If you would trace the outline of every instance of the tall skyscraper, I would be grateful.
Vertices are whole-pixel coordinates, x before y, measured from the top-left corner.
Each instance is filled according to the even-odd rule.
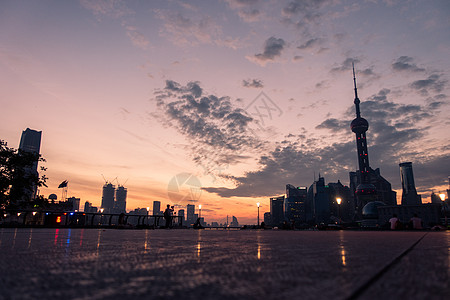
[[[71,197],[66,200],[70,203],[72,203],[72,209],[73,211],[77,211],[79,210],[80,202],[81,198]]]
[[[185,211],[184,209],[180,209],[179,211],[178,209],[178,216],[182,218],[182,222],[185,223]]]
[[[356,196],[356,212],[359,218],[361,216],[362,208],[369,202],[378,200],[390,205],[396,205],[396,193],[392,191],[390,183],[380,175],[379,169],[373,170],[369,164],[369,160],[366,133],[369,127],[369,124],[367,120],[361,117],[360,108],[360,99],[358,98],[355,73],[354,66],[353,68],[353,76],[355,97],[354,101],[356,113],[356,118],[351,123],[351,130],[355,133],[356,137],[359,170],[356,172],[350,172],[350,177],[351,187]]]
[[[115,197],[114,212],[117,213],[126,213],[126,206],[127,190],[124,186],[120,185],[119,184],[115,192]]]
[[[40,150],[40,145],[41,141],[42,131],[38,131],[27,128],[24,132],[23,130],[21,137],[19,145],[19,152],[27,152],[35,154],[39,154]],[[22,186],[19,184],[12,187],[11,194],[16,198],[11,201],[16,201],[23,202],[30,201],[35,198],[37,191],[37,186],[35,185],[28,187]],[[18,176],[31,177],[38,177],[38,160],[36,159],[32,166],[26,168],[22,170],[23,174]]]
[[[234,216],[232,216],[232,223],[231,221],[230,226],[234,227],[238,227],[239,225],[239,223],[236,217]]]
[[[153,215],[159,215],[163,214],[161,212],[161,202],[159,201],[153,201]]]
[[[89,213],[87,212],[91,212],[92,203],[91,203],[88,201],[86,201],[84,207],[84,212]]]
[[[307,217],[307,221],[311,221],[317,224],[322,223],[328,224],[330,217],[330,191],[329,187],[325,185],[325,179],[319,175],[318,180],[315,180],[308,190],[307,198],[306,213]]]
[[[307,187],[296,187],[290,184],[286,184],[286,197],[284,201],[284,211],[285,217],[289,223],[293,222],[297,225],[301,224],[306,222],[305,208],[305,204],[307,196]]]
[[[264,221],[265,225],[271,225],[272,223],[271,213],[269,212],[265,212],[264,215]]]
[[[276,226],[280,226],[284,221],[284,202],[285,196],[283,195],[284,196],[274,197],[270,198],[270,212],[272,220],[272,224],[270,225]]]
[[[354,214],[354,208],[355,208],[351,194],[350,187],[342,185],[339,179],[337,183],[327,183],[330,191],[330,210],[333,215],[339,218],[343,221],[348,221],[353,220]],[[337,198],[342,199],[340,204],[337,202]]]
[[[22,132],[21,138],[19,146],[19,150],[35,153],[39,153],[40,151],[40,145],[41,141],[42,131],[38,131],[27,128],[26,130]]]
[[[106,182],[104,186],[103,187],[102,199],[101,208],[103,208],[105,213],[109,213],[113,211],[114,205],[115,191],[115,187],[112,183]]]
[[[401,205],[413,205],[422,204],[421,197],[417,193],[414,181],[414,178],[412,166],[412,162],[399,163],[401,179],[402,187],[402,200]]]
[[[186,219],[188,226],[196,221],[195,216],[195,205],[188,204],[187,207],[187,219]]]

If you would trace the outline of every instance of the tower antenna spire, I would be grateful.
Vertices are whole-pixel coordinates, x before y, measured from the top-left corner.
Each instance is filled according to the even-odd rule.
[[[360,118],[360,106],[359,108],[360,101],[357,94],[356,76],[355,74],[354,61],[352,61],[353,76],[354,86],[355,97],[354,101],[356,112],[357,119],[358,118]]]
[[[355,99],[357,99],[358,98],[357,91],[356,78],[355,73],[354,62],[352,62],[353,76],[354,85]]]

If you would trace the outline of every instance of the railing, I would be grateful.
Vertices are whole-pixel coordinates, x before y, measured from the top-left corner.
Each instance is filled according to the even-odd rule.
[[[142,215],[136,214],[114,213],[88,212],[53,211],[43,211],[19,211],[7,212],[0,216],[1,223],[5,225],[12,224],[20,224],[24,226],[30,225],[41,226],[58,226],[77,227],[120,226],[124,227],[129,226],[160,228],[165,225],[165,220],[161,221],[162,215]],[[183,225],[183,216],[171,216],[169,227],[181,228]]]

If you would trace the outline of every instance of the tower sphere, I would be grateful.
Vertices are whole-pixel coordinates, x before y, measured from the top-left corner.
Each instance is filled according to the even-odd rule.
[[[361,117],[357,117],[359,118],[356,118],[352,121],[350,126],[352,131],[358,134],[360,134],[366,132],[368,129],[369,125],[367,120]]]

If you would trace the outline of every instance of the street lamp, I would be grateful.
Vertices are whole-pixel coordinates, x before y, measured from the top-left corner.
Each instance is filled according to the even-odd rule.
[[[202,205],[199,205],[199,218],[201,218],[201,213]]]
[[[256,203],[258,211],[257,220],[257,226],[259,226],[260,225],[259,220],[259,213],[260,203],[258,203],[260,202]]]
[[[104,208],[101,208],[100,210],[101,214],[101,217],[100,224],[103,225],[103,214]]]
[[[146,217],[147,221],[147,226],[149,223],[148,217],[149,215],[149,211],[150,207],[145,208],[147,209],[147,219]]]
[[[339,197],[335,199],[337,200],[336,201],[338,205],[338,221],[340,221],[340,205],[342,201],[343,200]]]
[[[439,196],[441,200],[442,201],[443,201],[444,214],[445,222],[445,226],[447,230],[448,224],[446,209],[445,196],[445,194],[444,193],[440,193]]]

